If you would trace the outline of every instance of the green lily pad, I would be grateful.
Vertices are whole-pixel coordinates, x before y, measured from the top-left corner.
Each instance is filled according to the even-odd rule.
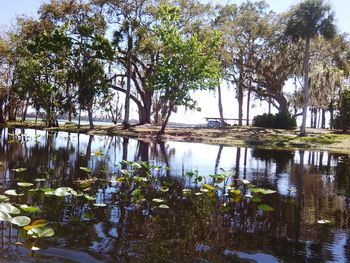
[[[216,188],[208,184],[204,184],[201,186],[211,191],[215,190]]]
[[[95,207],[104,207],[108,206],[104,203],[97,203],[93,204]]]
[[[20,209],[24,211],[25,212],[29,213],[33,213],[39,211],[40,209],[39,207],[29,206],[25,204],[24,205],[20,205]]]
[[[21,227],[26,226],[30,224],[31,220],[29,217],[23,216],[17,216],[11,219],[11,223],[17,225]]]
[[[92,172],[92,169],[87,167],[79,167],[79,169],[85,172],[90,173]]]
[[[260,204],[258,207],[259,209],[265,211],[265,212],[269,212],[274,211],[274,208],[271,207],[265,204]]]
[[[15,168],[17,169],[12,169],[12,171],[19,173],[23,172],[27,170],[27,168]]]
[[[54,230],[49,228],[43,227],[35,227],[31,229],[26,233],[34,238],[50,237],[54,235]]]
[[[49,223],[48,222],[46,219],[36,219],[38,220],[34,220],[31,224],[24,227],[23,229],[27,231],[28,231],[34,228],[40,228],[45,226]]]
[[[159,198],[155,198],[151,200],[154,202],[159,203],[163,203],[164,201],[164,200]]]
[[[33,186],[33,183],[25,182],[17,182],[17,185],[21,187],[29,187]]]
[[[329,224],[332,222],[329,220],[321,219],[323,220],[318,220],[317,223],[320,224]]]
[[[84,197],[89,201],[93,201],[96,200],[96,197],[91,195],[85,194],[84,193]]]
[[[12,219],[12,218],[9,214],[5,212],[0,210],[0,221],[4,221],[6,222]]]
[[[9,201],[9,198],[8,197],[4,195],[0,195],[0,202],[5,202]]]
[[[159,208],[164,209],[169,209],[170,207],[164,204],[162,204],[158,206]]]
[[[20,210],[14,206],[8,203],[3,203],[1,204],[0,205],[0,211],[2,211],[9,214],[20,214]]]
[[[22,196],[25,194],[21,193],[17,193],[16,190],[12,189],[10,189],[4,192],[4,193],[8,195],[15,196]]]

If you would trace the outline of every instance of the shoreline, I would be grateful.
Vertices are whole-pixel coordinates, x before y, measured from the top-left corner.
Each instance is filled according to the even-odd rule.
[[[1,128],[25,128],[52,131],[59,131],[77,133],[82,133],[92,135],[104,135],[125,137],[148,141],[172,141],[202,143],[219,145],[237,147],[253,147],[266,149],[287,150],[302,150],[325,151],[350,154],[350,135],[342,133],[336,130],[318,129],[307,129],[308,133],[308,137],[298,137],[299,129],[290,130],[274,129],[245,126],[242,127],[234,126],[218,128],[182,128],[166,128],[166,133],[159,138],[157,134],[159,127],[149,125],[133,126],[128,130],[123,130],[121,125],[95,125],[95,129],[90,129],[88,125],[82,125],[79,130],[76,124],[62,125],[58,127],[47,128],[43,123],[25,122],[8,122]]]

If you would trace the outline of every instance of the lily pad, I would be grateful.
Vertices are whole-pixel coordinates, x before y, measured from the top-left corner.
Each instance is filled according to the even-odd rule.
[[[14,206],[8,203],[3,203],[1,204],[0,205],[0,211],[2,211],[9,214],[20,214],[20,210]]]
[[[92,172],[92,169],[87,167],[79,167],[79,169],[85,172],[90,173]]]
[[[30,213],[34,213],[40,210],[40,208],[39,207],[29,206],[25,204],[24,205],[20,205],[20,209],[24,211],[25,212]]]
[[[21,187],[29,187],[33,186],[33,183],[25,182],[17,182],[17,185]]]
[[[85,194],[84,193],[84,197],[89,201],[93,201],[96,200],[96,197],[91,195]]]
[[[169,209],[170,207],[164,204],[162,204],[158,206],[159,208],[164,209]]]
[[[22,196],[25,194],[21,193],[17,193],[16,190],[12,189],[10,189],[4,192],[4,193],[8,195],[15,196]]]
[[[17,216],[11,219],[11,223],[17,225],[21,227],[26,226],[30,224],[31,220],[29,217],[23,216]]]
[[[243,179],[242,182],[244,184],[249,184],[251,183],[247,180]]]
[[[322,224],[329,224],[332,222],[329,220],[321,219],[323,220],[318,220],[317,223]]]
[[[151,200],[154,202],[159,203],[165,202],[164,201],[164,200],[159,198],[155,198]]]
[[[43,227],[34,227],[28,231],[28,235],[32,236],[34,238],[50,237],[54,235],[54,230],[49,228]]]
[[[265,212],[269,212],[274,211],[274,208],[271,207],[265,204],[260,204],[258,207],[259,209],[265,211]]]
[[[12,169],[12,171],[19,173],[23,172],[27,170],[27,168],[15,168],[17,169]]]
[[[4,195],[0,195],[0,202],[5,202],[9,201],[9,198],[8,197]]]
[[[4,221],[6,222],[12,219],[12,218],[9,214],[5,212],[0,210],[0,221]]]
[[[215,190],[216,188],[208,184],[204,184],[201,186],[211,191]]]

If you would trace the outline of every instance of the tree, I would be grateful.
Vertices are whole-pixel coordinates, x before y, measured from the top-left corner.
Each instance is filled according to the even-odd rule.
[[[220,76],[220,65],[215,56],[215,52],[221,43],[221,38],[219,34],[215,33],[200,41],[196,34],[190,36],[182,31],[179,27],[177,22],[179,18],[179,8],[163,5],[160,9],[160,23],[156,26],[155,31],[161,46],[159,62],[155,69],[155,75],[153,83],[154,89],[160,93],[161,97],[166,99],[167,103],[167,113],[159,134],[164,134],[166,126],[169,120],[172,111],[178,106],[184,106],[191,109],[197,109],[196,102],[191,96],[191,92],[198,90],[213,89],[218,85],[218,80]]]
[[[320,35],[328,39],[333,38],[336,32],[334,22],[334,18],[329,5],[325,4],[323,0],[306,0],[291,9],[289,18],[286,29],[286,36],[288,36],[294,41],[301,39],[305,41],[304,55],[303,72],[304,79],[303,84],[303,116],[300,134],[302,136],[306,136],[306,126],[307,110],[309,101],[309,60],[310,40]]]

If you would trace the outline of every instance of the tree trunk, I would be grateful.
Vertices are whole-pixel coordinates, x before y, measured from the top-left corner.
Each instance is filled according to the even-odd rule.
[[[219,83],[218,88],[218,106],[220,117],[221,126],[224,126],[225,124],[225,123],[223,115],[222,98],[221,90],[221,86]]]
[[[325,128],[326,120],[325,116],[326,110],[324,109],[322,109],[321,125],[321,128],[324,129]]]
[[[165,132],[165,128],[169,120],[172,110],[173,106],[171,105],[170,105],[168,110],[166,118],[165,118],[163,123],[162,124],[160,131],[159,130],[158,135],[163,135]]]
[[[249,126],[249,122],[250,108],[250,102],[251,94],[251,90],[250,85],[251,87],[251,81],[250,81],[248,90],[247,101],[246,116],[246,125]]]
[[[309,96],[309,58],[310,40],[310,36],[307,36],[305,41],[304,60],[304,64],[303,68],[304,74],[304,85],[303,94],[304,92],[303,101],[303,115],[301,128],[300,132],[300,136],[305,136],[307,135],[306,130],[306,126],[307,112]]]
[[[94,128],[93,119],[93,115],[91,107],[88,109],[88,116],[90,129],[93,129]]]
[[[22,121],[23,123],[26,119],[27,112],[29,105],[29,97],[26,101],[26,102],[23,109],[22,116]]]
[[[81,125],[81,106],[79,106],[78,122],[78,129],[80,129]]]
[[[128,42],[128,46],[127,63],[127,82],[125,99],[124,116],[123,125],[124,129],[129,129],[130,127],[129,114],[130,116],[130,102],[131,82],[131,78],[132,70],[131,59],[132,39],[131,33],[129,28]]]
[[[239,68],[240,66],[239,73],[239,77],[238,94],[238,126],[242,126],[243,110],[243,59],[242,55],[240,59],[240,63]]]

